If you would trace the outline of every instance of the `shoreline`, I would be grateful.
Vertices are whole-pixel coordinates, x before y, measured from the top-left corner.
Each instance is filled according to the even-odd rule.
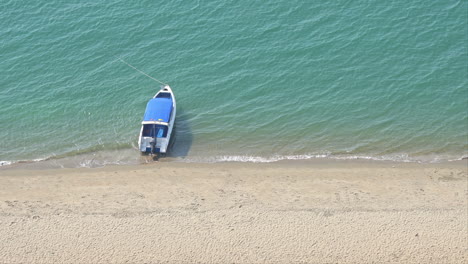
[[[40,170],[73,169],[88,169],[119,168],[145,166],[156,164],[207,164],[255,164],[282,165],[291,164],[295,165],[302,164],[316,165],[320,166],[324,165],[339,166],[343,165],[372,166],[388,164],[398,165],[407,164],[403,166],[440,166],[444,167],[449,166],[454,166],[459,167],[468,166],[468,158],[464,157],[456,160],[446,160],[426,162],[420,161],[405,161],[367,158],[349,158],[327,157],[316,157],[300,159],[288,158],[278,160],[264,161],[250,161],[246,160],[240,161],[235,160],[217,161],[201,161],[180,159],[171,157],[167,157],[154,161],[149,157],[140,156],[138,160],[135,159],[132,163],[107,163],[100,165],[89,165],[84,164],[80,165],[75,162],[73,167],[70,162],[64,164],[60,163],[61,159],[42,159],[27,161],[4,162],[0,167],[0,171],[17,170]]]
[[[0,262],[17,262],[40,263],[48,262],[89,263],[115,262],[212,263],[367,263],[371,262],[412,263],[464,263],[468,258],[468,217],[468,173],[466,160],[440,164],[428,164],[324,159],[311,161],[282,161],[271,163],[245,163],[241,162],[203,163],[157,162],[151,164],[108,166],[101,168],[80,168],[37,170],[11,169],[0,171],[0,234],[8,243],[0,244]]]

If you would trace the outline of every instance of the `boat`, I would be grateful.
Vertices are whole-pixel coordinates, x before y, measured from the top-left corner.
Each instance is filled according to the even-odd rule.
[[[146,110],[143,119],[139,137],[139,149],[142,154],[163,154],[167,152],[174,125],[176,113],[176,103],[174,95],[169,85],[163,85],[161,88],[147,104]]]

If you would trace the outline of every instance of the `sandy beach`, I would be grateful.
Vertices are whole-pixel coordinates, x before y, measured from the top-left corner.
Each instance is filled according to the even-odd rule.
[[[467,160],[441,164],[423,164],[383,162],[318,160],[314,161],[291,161],[259,164],[247,163],[223,163],[209,164],[161,162],[145,165],[43,170],[5,167],[0,169],[0,263],[300,263],[466,263],[468,259],[468,198]]]

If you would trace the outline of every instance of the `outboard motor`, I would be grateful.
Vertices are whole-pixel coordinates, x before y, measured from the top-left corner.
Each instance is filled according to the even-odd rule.
[[[153,125],[152,130],[152,139],[150,143],[151,147],[151,155],[155,154],[156,152],[156,127],[157,126]]]
[[[154,139],[150,142],[151,148],[151,155],[155,154],[156,150],[156,145],[155,147],[156,143],[156,138],[152,138]]]

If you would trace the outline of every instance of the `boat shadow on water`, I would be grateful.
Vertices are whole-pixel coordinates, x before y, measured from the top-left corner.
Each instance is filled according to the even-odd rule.
[[[177,114],[174,127],[173,136],[171,140],[169,150],[166,157],[175,158],[185,158],[188,154],[192,145],[193,139],[193,134],[191,128],[190,122],[188,116],[182,108],[179,108]]]

